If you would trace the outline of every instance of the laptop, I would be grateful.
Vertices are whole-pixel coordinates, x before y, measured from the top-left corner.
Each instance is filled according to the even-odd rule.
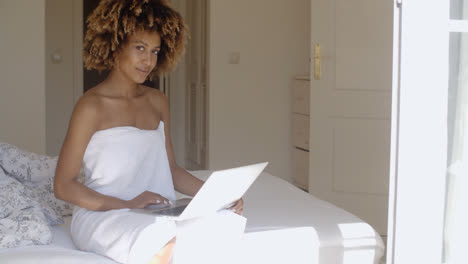
[[[141,209],[132,209],[133,212],[164,216],[178,220],[186,220],[207,215],[232,206],[236,201],[240,199],[268,164],[268,162],[233,168],[224,170],[214,171],[198,192],[192,199],[186,198],[175,201],[170,206],[164,205],[151,206]]]

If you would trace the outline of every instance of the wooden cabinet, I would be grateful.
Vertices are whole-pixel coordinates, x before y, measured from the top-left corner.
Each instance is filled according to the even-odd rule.
[[[293,80],[292,92],[293,104],[292,111],[292,140],[294,149],[293,150],[293,180],[295,185],[307,191],[309,183],[308,179],[309,177],[309,111],[310,81],[309,76],[298,76]]]

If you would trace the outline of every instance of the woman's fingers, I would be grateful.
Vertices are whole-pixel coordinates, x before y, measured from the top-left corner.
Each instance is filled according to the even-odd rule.
[[[170,201],[166,198],[156,193],[148,191],[145,191],[130,201],[133,205],[134,204],[133,208],[143,208],[149,205],[160,204],[171,205]]]
[[[165,204],[170,205],[170,201],[167,199],[163,197],[157,197],[155,200],[154,198],[152,202],[149,203],[161,204]]]
[[[154,204],[163,204],[170,205],[170,201],[166,198],[158,194],[154,193],[152,193],[152,197],[150,199],[149,203]]]
[[[230,209],[236,213],[240,215],[241,214],[243,213],[243,207],[244,203],[242,198],[238,200]]]

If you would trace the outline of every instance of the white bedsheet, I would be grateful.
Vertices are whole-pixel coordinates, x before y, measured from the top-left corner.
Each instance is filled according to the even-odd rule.
[[[263,172],[245,196],[245,209],[244,214],[247,218],[247,226],[241,251],[242,263],[293,263],[324,264],[377,264],[383,254],[384,248],[381,238],[369,225],[353,215],[333,205],[308,194],[283,180]],[[69,229],[71,218],[67,218],[65,224],[53,228],[54,235],[53,244],[45,246],[34,246],[0,250],[0,263],[5,264],[96,264],[116,263],[109,259],[94,254],[76,250],[70,238]],[[206,178],[209,172],[205,171],[192,172],[200,178]]]
[[[248,220],[246,230],[244,250],[252,260],[262,259],[262,262],[250,262],[254,263],[309,263],[332,264],[365,264],[378,263],[384,253],[384,246],[380,237],[371,226],[352,214],[327,202],[321,200],[301,190],[289,183],[277,177],[264,172],[253,185],[245,196],[246,201],[244,214]],[[291,258],[295,261],[285,261]]]
[[[70,230],[71,217],[65,217],[65,224],[53,227],[54,238],[51,244],[44,246],[32,246],[8,249],[0,249],[0,263],[3,264],[79,264],[115,264],[115,262],[105,257],[90,253],[77,250],[71,239]]]

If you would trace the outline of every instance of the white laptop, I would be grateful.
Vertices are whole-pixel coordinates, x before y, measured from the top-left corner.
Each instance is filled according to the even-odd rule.
[[[243,196],[247,190],[268,164],[268,162],[234,168],[223,170],[213,172],[195,196],[191,199],[186,198],[175,201],[172,206],[167,206],[159,205],[161,208],[149,207],[142,209],[133,209],[133,211],[140,213],[159,215],[173,218],[176,220],[184,220],[204,216],[225,208],[228,208]]]

